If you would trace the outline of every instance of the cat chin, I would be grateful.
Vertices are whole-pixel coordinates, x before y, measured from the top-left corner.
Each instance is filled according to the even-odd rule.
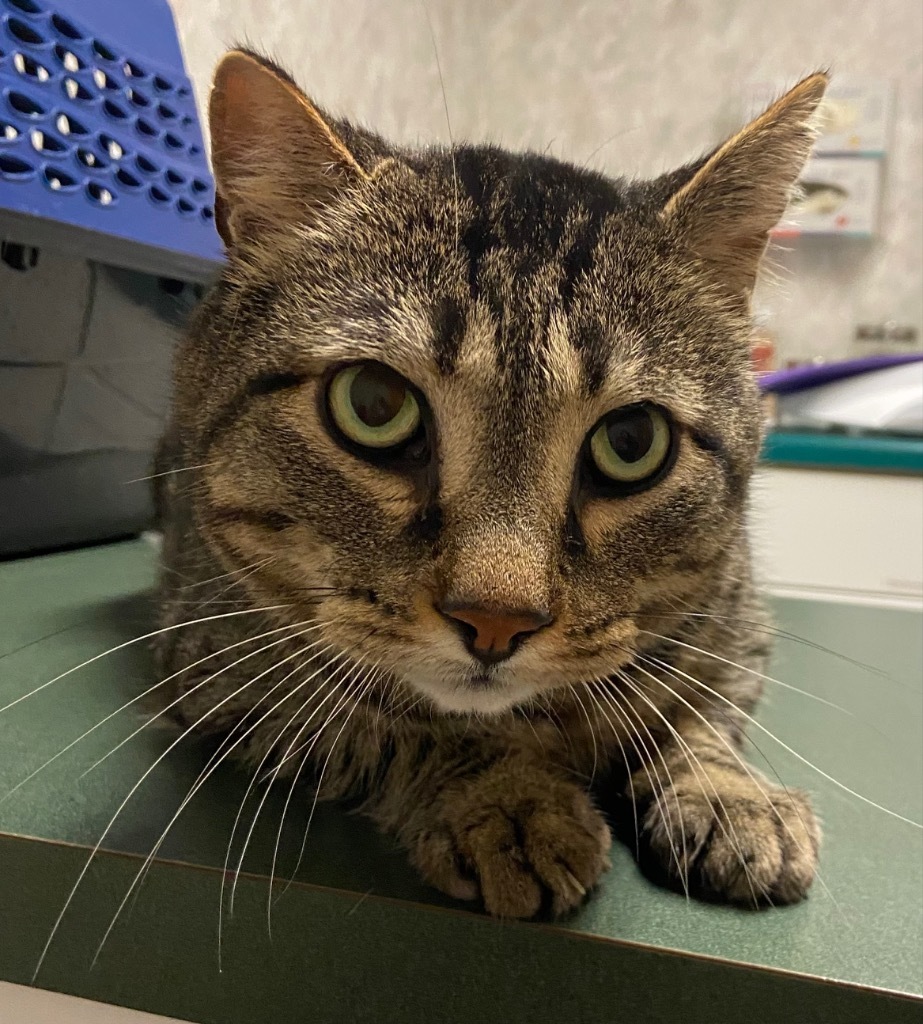
[[[405,681],[429,700],[437,711],[443,714],[460,716],[475,715],[492,717],[502,715],[516,706],[529,700],[534,694],[534,689],[530,687],[487,682],[445,681],[437,682],[429,678],[410,678]]]
[[[437,696],[430,694],[430,698],[436,706],[437,710],[444,714],[457,715],[475,715],[491,717],[499,716],[509,711],[517,705],[528,699],[529,694],[510,695],[503,691],[480,691],[459,689],[455,692]]]

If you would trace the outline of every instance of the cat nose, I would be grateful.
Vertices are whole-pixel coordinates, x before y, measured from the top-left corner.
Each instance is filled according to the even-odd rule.
[[[485,664],[493,664],[509,658],[527,637],[552,623],[553,617],[547,610],[537,608],[515,609],[492,608],[468,602],[447,598],[435,606],[445,616],[453,621],[470,653]]]

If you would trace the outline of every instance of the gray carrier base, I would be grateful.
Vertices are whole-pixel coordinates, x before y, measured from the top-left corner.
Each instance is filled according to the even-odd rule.
[[[168,410],[172,349],[200,292],[202,286],[99,263],[49,248],[38,248],[0,240],[0,557],[105,540],[138,533],[152,523],[149,481],[153,452]]]

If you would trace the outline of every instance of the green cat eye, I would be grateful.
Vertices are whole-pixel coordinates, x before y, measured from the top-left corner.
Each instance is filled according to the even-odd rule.
[[[608,481],[633,487],[652,479],[665,465],[671,453],[672,443],[672,431],[666,415],[646,402],[614,410],[603,419],[590,438],[590,452],[594,466]]]
[[[418,430],[421,420],[419,405],[407,381],[388,367],[373,362],[350,366],[337,372],[328,386],[327,402],[330,415],[337,428],[349,440],[361,446],[374,449],[386,449],[396,447],[411,438]]]

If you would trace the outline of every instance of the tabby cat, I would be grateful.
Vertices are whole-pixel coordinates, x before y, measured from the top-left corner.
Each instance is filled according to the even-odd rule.
[[[748,487],[761,444],[761,414],[748,352],[750,296],[770,231],[783,213],[812,142],[812,118],[827,85],[824,73],[809,76],[738,134],[696,162],[648,182],[617,180],[547,157],[478,144],[408,150],[321,111],[272,61],[235,49],[219,63],[210,104],[217,221],[229,259],[177,352],[173,411],[159,455],[157,501],[163,529],[162,626],[202,620],[161,634],[156,653],[170,679],[172,710],[186,728],[225,736],[227,749],[272,777],[307,777],[322,799],[352,798],[405,848],[413,865],[430,885],[506,918],[565,912],[579,904],[609,867],[610,826],[596,803],[604,791],[620,796],[616,823],[637,828],[637,848],[673,884],[706,896],[751,905],[802,899],[814,876],[820,832],[806,795],[772,783],[740,759],[744,726],[759,697],[767,634],[753,585],[745,524]]]

